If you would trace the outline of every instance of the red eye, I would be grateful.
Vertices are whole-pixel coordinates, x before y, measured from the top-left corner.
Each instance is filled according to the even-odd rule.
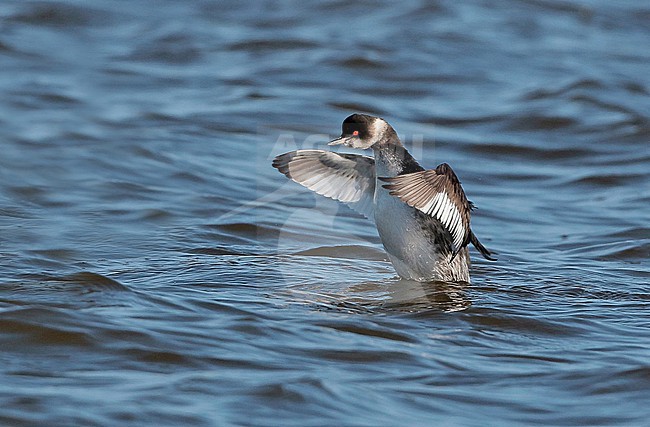
[[[354,130],[356,131],[353,131],[352,135],[354,136],[358,136],[359,135],[359,131],[358,130]]]

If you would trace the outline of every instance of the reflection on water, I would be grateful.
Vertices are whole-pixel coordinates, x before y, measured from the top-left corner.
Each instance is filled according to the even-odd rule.
[[[466,291],[468,285],[460,283],[434,282],[430,283],[423,283],[411,281],[401,280],[391,286],[390,298],[383,307],[388,309],[412,312],[419,312],[427,310],[439,310],[445,312],[461,311],[469,307],[471,303]]]
[[[472,304],[466,292],[469,285],[461,283],[435,282],[425,283],[396,278],[374,282],[363,282],[346,285],[346,287],[335,292],[314,285],[288,286],[286,292],[288,300],[294,303],[312,305],[317,309],[338,310],[351,313],[385,314],[394,313],[419,313],[431,310],[441,312],[453,312],[467,309]]]
[[[5,0],[0,7],[0,425],[269,425],[388,425],[485,425],[646,425],[649,358],[650,152],[648,7],[642,2],[508,0],[497,8],[491,2],[318,2],[256,2],[255,7],[228,0],[114,2],[106,0]],[[384,116],[428,169],[447,161],[457,172],[470,199],[479,207],[471,221],[485,244],[499,253],[499,262],[490,265],[473,254],[472,286],[398,280],[370,221],[283,178],[270,166],[274,155],[299,148],[322,148],[352,111]]]

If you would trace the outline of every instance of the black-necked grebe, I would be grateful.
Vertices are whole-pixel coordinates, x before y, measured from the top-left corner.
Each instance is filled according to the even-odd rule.
[[[433,170],[424,170],[402,144],[393,128],[384,119],[362,114],[353,114],[343,121],[341,137],[331,141],[329,145],[343,145],[359,149],[373,149],[374,157],[317,150],[297,150],[277,156],[272,165],[289,178],[317,193],[344,203],[375,222],[383,245],[396,271],[402,278],[420,281],[470,281],[468,244],[472,243],[486,259],[493,260],[490,251],[481,244],[470,228],[470,218],[473,205],[466,197],[459,180],[449,165],[444,163]]]

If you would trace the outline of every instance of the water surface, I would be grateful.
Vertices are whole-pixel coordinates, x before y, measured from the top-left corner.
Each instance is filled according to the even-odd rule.
[[[9,1],[0,4],[0,424],[14,426],[215,425],[630,425],[647,424],[650,387],[650,181],[649,118],[650,8],[641,2],[572,1],[438,2],[257,2],[255,6],[226,1]],[[500,259],[487,263],[473,251],[472,286],[400,282],[384,255],[373,224],[334,201],[319,198],[280,175],[269,165],[274,155],[300,147],[321,147],[339,131],[340,122],[353,111],[380,115],[390,122],[426,167],[449,162],[478,208],[472,221],[475,233]]]

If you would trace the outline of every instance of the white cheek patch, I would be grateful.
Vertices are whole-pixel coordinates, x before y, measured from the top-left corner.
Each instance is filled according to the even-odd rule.
[[[385,126],[382,120],[381,119],[377,119],[373,122],[372,126],[372,130],[371,134],[374,136],[375,135],[379,135],[382,131]]]

